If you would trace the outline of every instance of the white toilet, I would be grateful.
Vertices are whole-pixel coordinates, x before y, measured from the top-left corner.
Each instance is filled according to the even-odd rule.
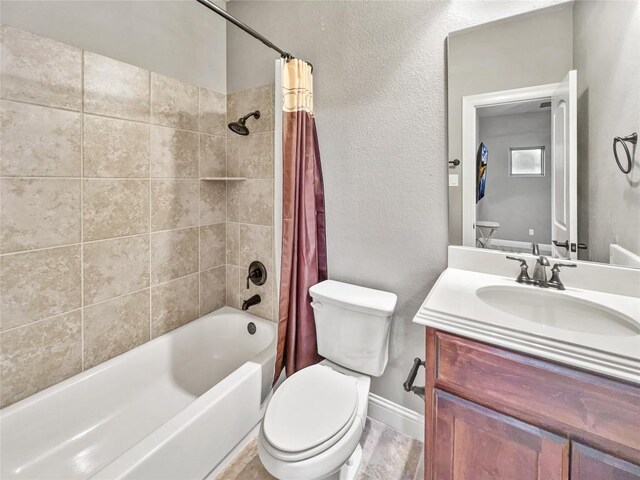
[[[370,376],[381,376],[387,364],[390,326],[397,299],[395,294],[334,281],[326,280],[310,288],[316,326],[318,351],[325,359],[319,364],[303,369],[285,380],[274,394],[267,407],[258,438],[258,452],[263,465],[272,475],[281,480],[305,480],[331,478],[350,480],[356,477],[362,456],[360,441],[366,418]]]

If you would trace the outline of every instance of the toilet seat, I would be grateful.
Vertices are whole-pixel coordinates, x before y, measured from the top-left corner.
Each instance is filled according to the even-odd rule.
[[[261,430],[261,435],[265,441],[263,446],[273,457],[289,462],[304,460],[319,454],[337,443],[351,427],[357,416],[358,408],[358,391],[356,379],[323,365],[314,365],[298,372],[286,380],[275,393],[267,408]]]

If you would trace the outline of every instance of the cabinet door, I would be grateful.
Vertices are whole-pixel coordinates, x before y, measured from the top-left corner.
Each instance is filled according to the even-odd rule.
[[[574,442],[572,445],[571,466],[571,480],[640,480],[640,466],[625,461],[599,451]]]
[[[568,480],[569,440],[555,435],[510,417],[498,413],[439,390],[435,390],[435,418],[433,447],[434,451],[432,480]]]

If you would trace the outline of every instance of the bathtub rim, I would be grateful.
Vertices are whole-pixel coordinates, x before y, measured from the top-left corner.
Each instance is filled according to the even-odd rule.
[[[272,379],[275,366],[275,360],[277,340],[277,323],[257,316],[249,312],[239,310],[229,306],[224,306],[214,311],[208,313],[177,328],[144,343],[95,366],[74,375],[1,409],[0,410],[0,422],[6,417],[13,415],[26,408],[80,382],[92,377],[127,360],[135,354],[140,354],[141,350],[146,350],[164,342],[168,342],[172,334],[197,324],[206,322],[209,318],[218,316],[227,313],[239,314],[248,317],[247,321],[267,326],[272,330],[272,339],[265,348],[243,362],[238,368],[242,367],[246,362],[253,362],[261,365],[264,371],[268,366],[269,360],[273,358],[274,362],[269,383]],[[236,369],[223,378],[200,396],[193,399],[195,401],[235,372]],[[265,381],[263,377],[263,400],[265,397]],[[168,417],[168,421],[174,417]]]

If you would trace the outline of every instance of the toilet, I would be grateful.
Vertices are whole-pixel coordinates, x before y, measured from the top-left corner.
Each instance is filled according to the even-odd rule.
[[[275,392],[267,406],[258,437],[258,451],[260,459],[269,473],[281,480],[307,480],[333,478],[341,480],[355,479],[362,457],[362,449],[359,442],[365,425],[371,376],[381,376],[387,366],[389,338],[392,317],[397,301],[396,294],[330,280],[326,280],[310,288],[316,328],[318,351],[326,360],[301,370],[285,380]]]

